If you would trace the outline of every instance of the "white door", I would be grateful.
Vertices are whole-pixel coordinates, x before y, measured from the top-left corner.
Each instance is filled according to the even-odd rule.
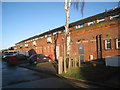
[[[58,59],[60,55],[60,49],[58,45],[56,47],[56,58]]]

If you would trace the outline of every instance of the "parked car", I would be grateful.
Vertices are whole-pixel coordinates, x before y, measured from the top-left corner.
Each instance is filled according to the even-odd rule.
[[[28,60],[30,60],[28,61],[32,64],[35,64],[45,62],[50,62],[52,60],[50,58],[42,54],[33,54],[35,55],[31,55]]]
[[[27,60],[27,56],[24,56],[26,55],[15,53],[17,54],[13,54],[5,57],[6,62],[7,61],[14,57],[16,57],[17,60]]]
[[[17,54],[13,54],[12,56],[16,56],[18,60],[27,60],[27,56],[24,56],[26,55],[15,53]]]
[[[2,60],[4,60],[9,56],[14,55],[11,53],[2,53]]]

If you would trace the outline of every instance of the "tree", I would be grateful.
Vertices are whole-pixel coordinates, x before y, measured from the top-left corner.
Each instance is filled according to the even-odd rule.
[[[64,58],[64,71],[66,74],[66,61],[67,57],[70,57],[70,34],[69,30],[70,31],[69,27],[69,23],[70,15],[69,17],[70,7],[72,5],[74,5],[74,9],[75,7],[78,11],[79,7],[79,4],[80,6],[81,8],[81,13],[83,17],[83,15],[84,1],[85,0],[82,0],[82,4],[80,5],[79,3],[79,0],[65,0],[64,5],[65,10],[66,14],[66,19],[65,32],[65,45]],[[69,59],[69,64],[70,64],[70,58]],[[69,66],[71,65],[69,65],[67,65]]]

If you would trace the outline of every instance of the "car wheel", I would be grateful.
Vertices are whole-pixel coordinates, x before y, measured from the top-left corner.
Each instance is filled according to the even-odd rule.
[[[37,61],[34,61],[35,66],[37,63]]]

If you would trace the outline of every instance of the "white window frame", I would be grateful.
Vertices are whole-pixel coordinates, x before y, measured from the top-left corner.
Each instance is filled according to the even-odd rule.
[[[110,20],[114,19],[120,16],[118,15],[113,15],[115,16],[110,16]]]
[[[33,41],[33,46],[37,46],[37,45],[36,41]]]
[[[95,23],[93,22],[88,22],[88,26],[93,25]]]
[[[44,38],[44,36],[39,37],[42,38]]]
[[[47,38],[47,43],[52,43],[52,38],[50,37]]]
[[[120,42],[120,41],[117,40],[120,39],[120,38],[117,38],[116,41],[116,49],[120,49],[118,46],[118,42]]]
[[[103,19],[99,19],[98,22],[98,23],[103,22],[105,21],[104,17]]]
[[[24,44],[25,47],[28,48],[28,44]]]
[[[43,36],[46,38],[47,36],[48,35]]]
[[[57,33],[58,32],[53,32],[53,35],[56,35]]]
[[[76,26],[76,29],[78,29],[78,26]]]
[[[38,38],[35,38],[35,40],[38,40]]]
[[[112,49],[112,45],[111,48],[107,48],[107,44],[108,44],[107,40],[110,40],[109,44],[110,42],[110,46],[111,44],[111,39],[106,39],[105,42],[105,49],[107,50]]]

